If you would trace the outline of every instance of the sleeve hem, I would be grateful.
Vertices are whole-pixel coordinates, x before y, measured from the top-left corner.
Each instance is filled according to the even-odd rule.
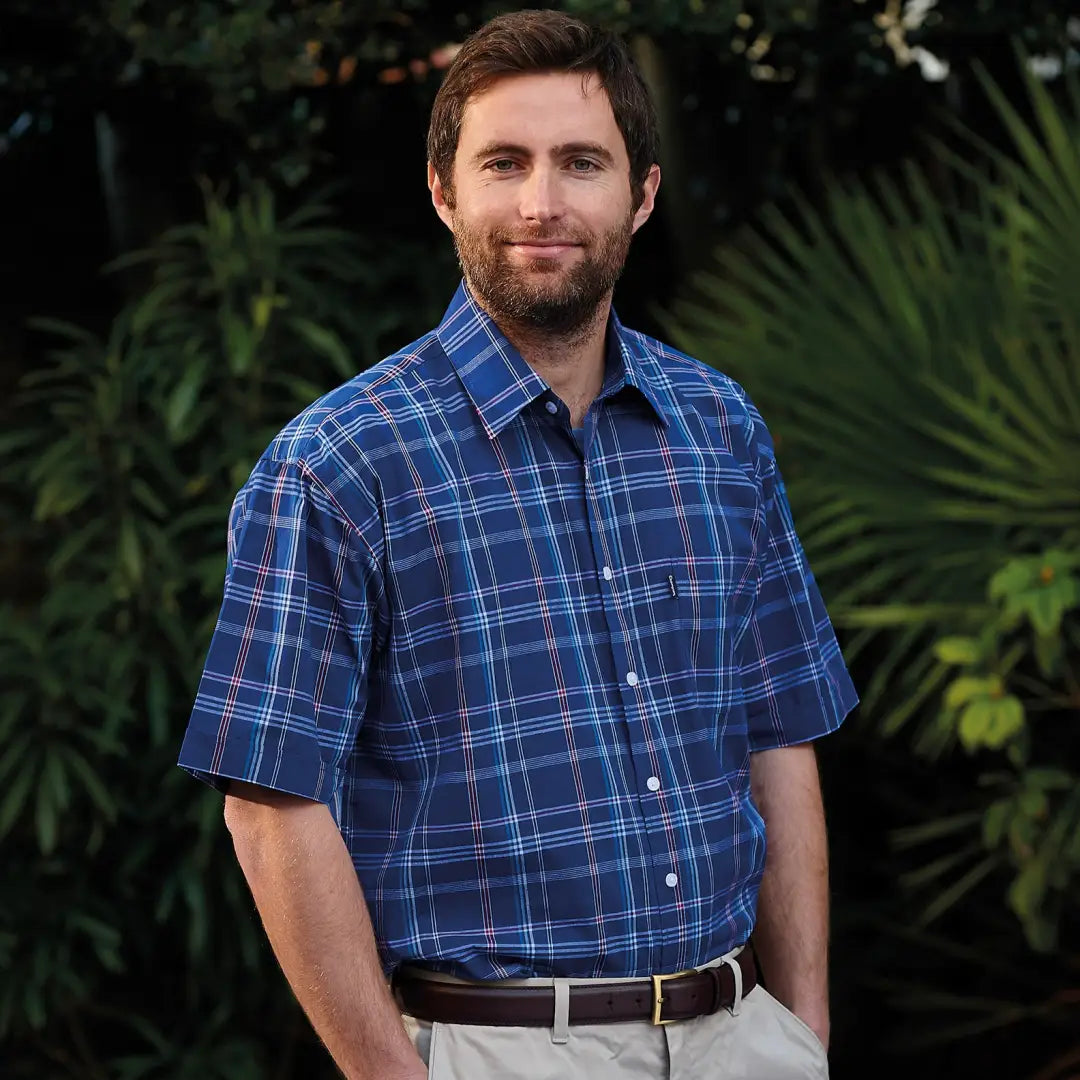
[[[841,665],[828,670],[817,682],[794,687],[769,701],[749,706],[747,710],[749,750],[753,752],[790,746],[812,741],[835,732],[859,702],[858,694],[845,668]],[[755,735],[755,727],[764,729]]]
[[[238,733],[228,740],[222,752],[216,753],[212,739],[189,726],[177,763],[187,773],[220,792],[227,793],[229,780],[237,780],[327,804],[333,799],[340,785],[340,772],[308,753],[305,767],[298,769],[294,761],[288,772],[277,769],[278,761],[263,758],[254,769],[243,764],[248,754],[249,741]],[[219,762],[215,767],[208,767],[216,756]]]
[[[294,795],[327,805],[333,797],[334,791],[332,785],[324,796],[309,790],[294,790],[299,785],[281,784],[266,784],[248,777],[221,772],[213,773],[179,762],[179,766],[188,774],[223,794],[228,794],[230,782],[234,780],[249,783],[285,794]]]

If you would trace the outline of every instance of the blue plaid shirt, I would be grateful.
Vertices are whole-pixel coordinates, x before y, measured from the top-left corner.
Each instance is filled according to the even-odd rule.
[[[438,329],[312,404],[281,432],[258,463],[233,505],[224,600],[179,763],[221,789],[233,777],[328,803],[341,830],[369,904],[384,967],[411,960],[468,978],[638,976],[697,966],[745,941],[753,928],[766,836],[749,788],[749,753],[809,740],[834,730],[857,701],[823,604],[796,536],[769,434],[743,390],[724,374],[622,326],[612,314],[604,388],[586,415],[580,447],[564,406],[461,286]]]

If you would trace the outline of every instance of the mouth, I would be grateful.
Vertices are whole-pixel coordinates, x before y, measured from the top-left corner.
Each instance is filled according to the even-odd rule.
[[[555,258],[582,245],[570,241],[554,239],[554,240],[520,241],[509,241],[507,246],[524,255],[534,258]]]

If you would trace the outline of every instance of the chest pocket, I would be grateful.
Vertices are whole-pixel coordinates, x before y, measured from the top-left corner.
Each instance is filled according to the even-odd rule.
[[[759,547],[763,540],[764,512],[758,488],[743,472],[726,469],[720,474],[684,480],[679,485],[684,509],[681,520],[674,514],[666,526],[669,537],[666,560],[648,571],[648,594],[658,621],[671,624],[675,639],[666,643],[663,650],[670,668],[686,667],[699,674],[732,666],[734,641],[753,609],[759,585]],[[672,543],[672,533],[681,537],[681,543]]]

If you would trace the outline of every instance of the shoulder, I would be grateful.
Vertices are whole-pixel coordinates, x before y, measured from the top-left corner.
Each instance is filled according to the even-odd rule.
[[[418,391],[421,384],[430,384],[433,369],[446,359],[434,333],[429,333],[319,398],[290,421],[271,442],[264,456],[269,462],[298,465],[321,476],[332,475],[336,470],[370,464],[393,438],[395,429],[414,420],[421,412],[425,403]]]
[[[380,493],[379,466],[381,459],[397,453],[400,442],[431,408],[431,396],[449,384],[447,358],[431,332],[317,399],[286,424],[271,441],[234,500],[234,520],[242,519],[247,504],[265,490],[287,492],[307,505],[316,505],[362,533],[378,527]]]
[[[772,438],[764,419],[749,394],[741,384],[718,368],[643,333],[623,328],[623,333],[636,347],[635,351],[647,377],[666,391],[674,410],[684,417],[696,416],[710,426],[717,425],[726,437],[732,453],[745,457],[759,477],[775,467],[775,453]]]

